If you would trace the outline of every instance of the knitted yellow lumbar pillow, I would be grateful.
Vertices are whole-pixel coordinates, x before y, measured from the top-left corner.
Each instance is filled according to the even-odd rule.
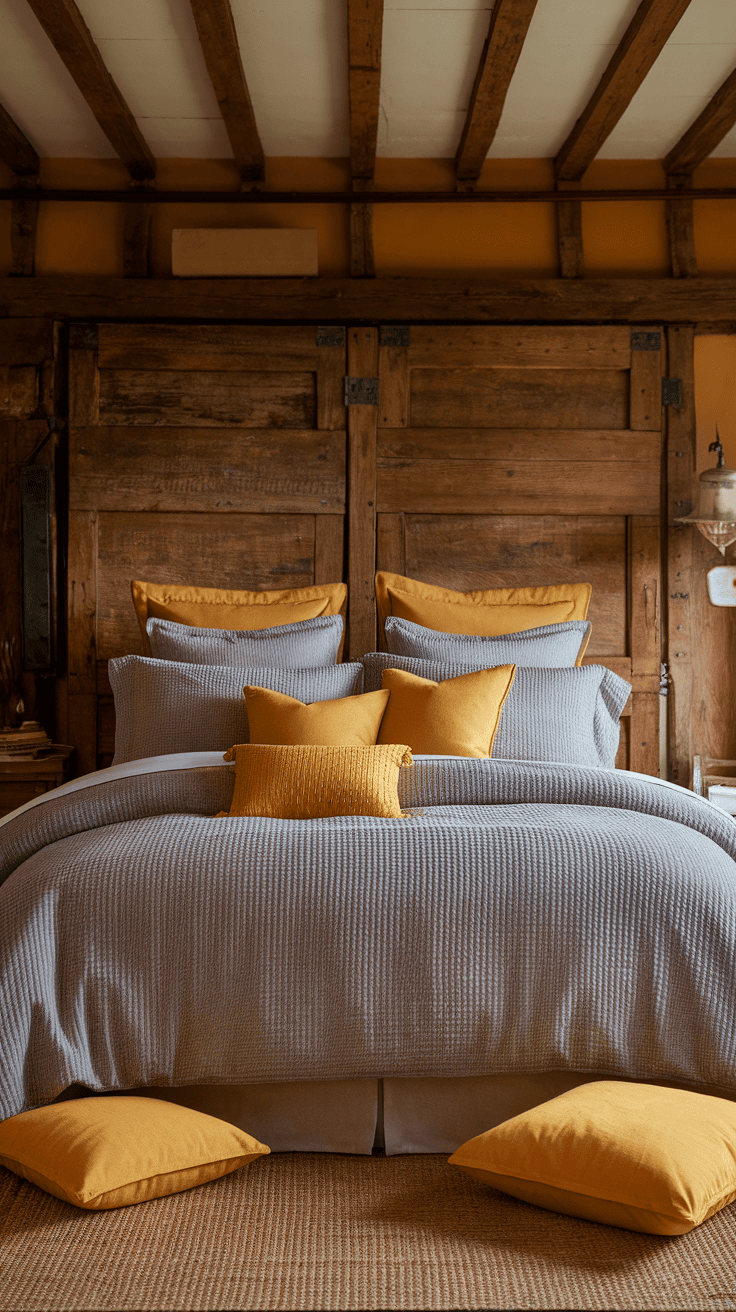
[[[256,744],[344,746],[369,746],[375,744],[389,695],[388,691],[380,691],[307,704],[289,695],[258,686],[245,686],[243,690],[247,708],[250,742]]]
[[[370,815],[388,818],[404,818],[398,796],[398,769],[412,764],[411,752],[406,745],[336,747],[332,746],[302,745],[291,746],[246,744],[233,746],[223,758],[236,763],[236,777],[230,813],[220,812],[217,817],[262,816],[301,820],[340,815]]]
[[[124,1206],[176,1193],[222,1176],[270,1152],[269,1148],[233,1125],[207,1114],[156,1098],[123,1095],[72,1099],[19,1114],[0,1123],[0,1164],[61,1199],[86,1209],[101,1210]]]
[[[677,1235],[690,1231],[736,1198],[736,1103],[725,1099],[681,1089],[616,1081],[595,1081],[582,1085],[509,1120],[463,1144],[449,1160],[476,1179],[533,1204],[573,1216],[652,1234]]]

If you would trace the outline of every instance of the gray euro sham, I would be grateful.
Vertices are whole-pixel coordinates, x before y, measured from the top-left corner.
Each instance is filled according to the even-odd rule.
[[[325,701],[362,693],[363,668],[358,662],[300,670],[187,664],[131,655],[110,660],[108,670],[115,701],[116,724],[114,765],[153,756],[195,751],[226,750],[235,743],[249,742],[247,714],[243,686],[256,685],[282,692],[306,702]]]
[[[440,632],[399,617],[388,616],[383,627],[387,650],[390,654],[431,660],[478,664],[490,667],[510,663],[520,666],[557,667],[571,667],[583,656],[591,631],[591,624],[587,621],[571,621],[543,626],[508,635],[480,636]]]
[[[631,691],[631,685],[602,666],[590,666],[550,669],[517,667],[515,679],[505,703],[493,750],[494,759],[554,762],[593,767],[614,768],[619,739],[619,718]],[[397,668],[437,682],[476,670],[485,666],[455,662],[437,662],[382,653],[370,653],[363,657],[366,692],[380,688],[382,669]]]
[[[146,627],[152,658],[204,665],[306,669],[335,664],[338,659],[344,628],[342,615],[330,615],[259,630],[225,630],[190,626],[158,618],[149,618]]]
[[[684,789],[624,772],[514,761],[420,758],[398,778],[406,819],[343,816],[313,821],[214,817],[229,807],[235,772],[213,752],[189,760],[142,762],[99,772],[38,799],[27,810],[0,820],[0,1119],[49,1102],[74,1082],[93,1090],[358,1078],[471,1076],[561,1070],[590,1072],[593,1078],[684,1081],[736,1092],[736,1011],[732,978],[736,953],[736,827],[729,816]]]

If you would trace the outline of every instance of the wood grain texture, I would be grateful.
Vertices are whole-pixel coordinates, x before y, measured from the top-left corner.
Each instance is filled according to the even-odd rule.
[[[77,768],[81,774],[97,769],[96,748],[96,672],[97,650],[97,539],[98,521],[96,512],[73,512],[69,514],[67,580],[67,722],[68,742],[77,749]]]
[[[212,512],[221,511],[295,512],[335,515],[345,511],[345,432],[323,433],[307,430],[266,430],[244,433],[242,428],[177,428],[174,456],[171,435],[165,428],[107,425],[89,428],[76,426],[70,436],[70,505],[75,509]]]
[[[375,277],[375,262],[373,238],[373,206],[368,200],[351,203],[349,211],[350,235],[350,263],[351,277],[364,278]]]
[[[403,513],[377,513],[376,522],[376,570],[387,571],[406,576],[405,561],[405,525]]]
[[[7,419],[28,417],[33,413],[38,402],[38,370],[32,366],[0,366],[0,417]]]
[[[532,458],[516,463],[506,460],[424,460],[410,463],[381,459],[377,466],[376,505],[380,513],[406,511],[440,514],[522,514],[526,513],[572,515],[582,510],[595,515],[650,514],[659,509],[659,477],[652,478],[650,467],[644,464],[623,462],[604,464],[592,461],[570,461],[548,462]]]
[[[143,202],[125,207],[123,223],[123,273],[126,278],[147,278],[150,273],[150,253],[153,211],[152,206]]]
[[[410,395],[410,379],[409,364],[410,348],[379,344],[379,373],[380,383],[378,425],[380,430],[385,425],[393,429],[406,427],[409,423]]]
[[[40,164],[39,157],[35,149],[6,109],[0,103],[0,158],[18,178],[27,177],[38,178]]]
[[[314,584],[341,582],[345,575],[345,515],[319,514],[315,518],[314,577]]]
[[[46,359],[53,358],[55,347],[55,327],[52,320],[41,318],[30,318],[25,320],[0,320],[0,360],[4,366],[40,364]]]
[[[350,659],[356,659],[366,652],[375,650],[376,632],[376,617],[374,583],[376,550],[375,528],[376,502],[376,452],[377,406],[351,405],[348,409],[348,579],[349,629],[348,638]],[[348,374],[352,377],[376,377],[378,369],[378,331],[374,328],[352,328],[347,332],[348,352]]]
[[[13,201],[11,207],[11,264],[10,275],[16,277],[32,277],[35,271],[35,257],[36,237],[39,203],[30,193],[27,198]]]
[[[190,0],[192,10],[205,63],[220,110],[238,169],[244,181],[252,183],[263,181],[265,174],[264,154],[256,123],[255,115],[244,72],[238,38],[234,23],[229,0]]]
[[[71,345],[69,352],[69,421],[71,427],[94,426],[99,422],[99,377],[96,348],[92,345],[84,346]]]
[[[659,777],[659,731],[660,699],[658,691],[636,693],[631,699],[631,710],[628,769],[642,773]]]
[[[32,280],[0,278],[0,316],[105,320],[115,318],[150,321],[172,318],[193,321],[222,320],[354,324],[387,323],[467,324],[518,323],[576,324],[605,321],[623,324],[644,324],[654,321],[678,323],[736,323],[736,277],[614,279],[460,280],[449,278],[186,279],[129,279],[101,276],[43,275]]]
[[[461,591],[509,586],[515,587],[574,582],[591,582],[593,589],[589,613],[593,628],[587,655],[621,657],[627,652],[627,578],[626,523],[624,516],[558,515],[526,515],[404,514],[404,571],[408,576]]]
[[[317,368],[320,361],[336,352],[342,364],[345,357],[345,347],[317,346],[317,331],[315,327],[263,324],[152,324],[102,323],[99,327],[99,364],[101,370],[179,370],[184,372],[206,370],[231,371],[295,371]]]
[[[489,31],[483,46],[455,161],[457,179],[474,181],[478,177],[496,133],[511,80],[517,64],[536,5],[538,0],[497,0],[491,11]]]
[[[663,373],[662,350],[631,350],[629,428],[634,431],[653,431],[659,434],[662,430],[662,416],[661,383]],[[660,340],[664,341],[660,328],[650,330],[660,332]]]
[[[141,181],[153,180],[156,170],[155,161],[126,102],[106,67],[84,19],[73,0],[28,0],[29,4],[71,75],[104,133],[134,179]]]
[[[318,429],[332,432],[336,430],[346,430],[346,415],[344,401],[344,379],[346,371],[346,347],[336,346],[319,347],[316,368],[317,409],[316,424]]]
[[[494,326],[488,325],[464,326],[420,324],[412,327],[408,357],[408,367],[494,367],[562,369],[629,369],[631,359],[630,328],[621,326]]]
[[[642,0],[634,16],[590,99],[555,159],[555,175],[557,179],[576,180],[580,179],[622,116],[686,10],[691,0]]]
[[[583,278],[585,273],[584,253],[582,231],[582,215],[581,202],[575,198],[556,205],[558,255],[560,278]]]
[[[275,589],[308,586],[314,582],[315,520],[314,515],[125,512],[101,512],[99,522],[97,628],[100,659],[105,660],[129,652],[143,654],[140,633],[130,593],[130,579],[138,578],[153,582],[173,582],[233,589]]]
[[[372,178],[374,173],[379,109],[380,81],[384,0],[348,0],[347,8],[350,160],[352,178]]]
[[[632,675],[653,677],[658,688],[662,655],[661,614],[661,552],[659,515],[646,517],[632,517],[629,523],[629,564],[630,574],[629,597],[629,626]]]
[[[668,173],[681,174],[692,173],[717,147],[736,122],[736,68],[721,85],[703,110],[664,158],[664,168]]]
[[[685,198],[667,200],[666,211],[671,270],[672,276],[676,278],[693,277],[697,275],[697,263],[694,236],[694,219],[693,200]],[[691,184],[692,180],[690,175],[670,175],[668,177],[668,188],[676,192]]]
[[[641,465],[641,478],[659,479],[661,459],[661,433],[621,430],[577,430],[559,429],[423,428],[413,427],[409,429],[379,429],[377,444],[378,461],[392,460],[407,462],[426,460],[458,461],[483,460],[509,461],[513,464],[530,461],[553,462],[593,461],[608,464],[621,462]],[[614,471],[603,468],[601,477],[610,477]]]
[[[548,369],[448,368],[444,370],[416,368],[411,371],[411,422],[420,427],[451,427],[466,424],[470,426],[590,429],[628,428],[629,400],[629,376],[626,370],[597,371]]]
[[[200,371],[189,374],[179,370],[105,370],[100,373],[99,421],[111,425],[119,424],[174,427],[194,425],[300,429],[313,427],[316,417],[316,389],[314,372],[245,372],[239,376],[229,371]]]
[[[701,670],[702,664],[695,651],[699,640],[693,627],[692,599],[697,580],[692,560],[697,531],[674,523],[675,519],[691,512],[695,490],[695,467],[696,435],[694,401],[694,332],[690,326],[671,326],[668,330],[668,374],[682,379],[683,406],[679,411],[669,406],[666,411],[667,439],[668,571],[666,601],[667,629],[666,651],[669,668],[668,710],[669,779],[686,787],[690,784],[692,770],[694,705],[698,696],[694,679],[694,663]]]

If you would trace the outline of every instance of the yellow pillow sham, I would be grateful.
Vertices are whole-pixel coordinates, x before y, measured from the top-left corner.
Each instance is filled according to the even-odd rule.
[[[376,744],[379,727],[390,695],[386,690],[306,704],[291,696],[258,686],[247,685],[243,690],[247,708],[250,742],[254,744],[349,746],[370,746]]]
[[[207,1114],[158,1099],[123,1095],[72,1099],[19,1114],[0,1123],[0,1164],[61,1199],[88,1210],[106,1210],[176,1193],[222,1176],[270,1152],[269,1148],[235,1126]]]
[[[505,665],[435,682],[398,669],[387,669],[382,672],[382,687],[391,693],[378,736],[378,743],[409,742],[412,752],[419,754],[441,754],[486,758],[491,756],[504,704],[515,678],[516,665]]]
[[[586,618],[592,589],[589,583],[578,583],[533,587],[490,589],[463,593],[380,570],[375,577],[379,634],[382,638],[385,619],[391,614],[441,632],[486,636],[509,634],[544,625]]]
[[[198,627],[237,630],[257,630],[340,613],[346,604],[347,588],[345,583],[323,584],[302,588],[267,591],[242,591],[175,584],[160,584],[134,580],[131,584],[131,592],[143,639],[145,653],[150,652],[146,628],[147,618],[154,617]]]
[[[406,745],[336,747],[313,745],[286,746],[245,744],[232,746],[223,759],[236,762],[236,777],[230,813],[218,813],[218,817],[257,816],[302,820],[344,815],[368,815],[392,818],[403,818],[398,796],[398,769],[412,764],[411,752]]]
[[[736,1103],[718,1097],[655,1085],[614,1081],[595,1081],[578,1087],[505,1122],[463,1144],[448,1160],[476,1179],[540,1207],[597,1222],[657,1235],[678,1235],[690,1231],[736,1198]]]

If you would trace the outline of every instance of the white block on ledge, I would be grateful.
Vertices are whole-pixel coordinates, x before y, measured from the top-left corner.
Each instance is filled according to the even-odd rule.
[[[172,235],[172,272],[174,276],[188,277],[247,276],[316,276],[318,272],[317,229],[275,229],[174,229]]]

